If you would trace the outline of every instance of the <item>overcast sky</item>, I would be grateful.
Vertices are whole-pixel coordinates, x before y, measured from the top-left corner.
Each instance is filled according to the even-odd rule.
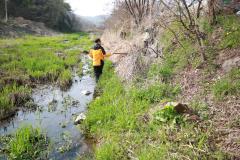
[[[67,2],[71,5],[72,9],[77,15],[86,16],[93,16],[109,14],[112,8],[114,0],[64,0]]]

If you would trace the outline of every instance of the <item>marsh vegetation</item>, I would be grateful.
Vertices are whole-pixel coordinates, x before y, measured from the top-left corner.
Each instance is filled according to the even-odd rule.
[[[57,84],[64,90],[70,87],[72,83],[72,70],[81,61],[81,52],[88,49],[93,44],[86,33],[80,33],[78,34],[68,34],[50,37],[25,36],[21,38],[11,39],[1,39],[0,42],[1,55],[0,60],[0,72],[1,76],[0,81],[0,114],[1,112],[0,119],[3,119],[17,107],[21,107],[28,100],[32,88],[36,87],[39,84]]]
[[[0,48],[1,48],[0,67],[1,76],[0,81],[1,91],[0,89],[1,133],[1,157],[5,159],[47,159],[51,157],[62,159],[64,157],[72,158],[76,157],[76,153],[81,154],[90,150],[88,144],[85,143],[84,138],[78,129],[73,123],[76,116],[81,112],[86,111],[86,104],[91,100],[92,96],[86,96],[81,94],[81,90],[90,90],[92,93],[95,84],[93,80],[89,75],[89,68],[87,58],[81,53],[85,50],[88,50],[92,44],[92,41],[87,33],[77,33],[73,34],[64,34],[53,36],[26,36],[14,39],[1,39]]]

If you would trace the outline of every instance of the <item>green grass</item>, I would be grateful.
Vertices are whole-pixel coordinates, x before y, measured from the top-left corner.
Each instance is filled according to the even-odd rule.
[[[27,87],[21,86],[19,87],[14,84],[15,85],[8,85],[4,86],[4,87],[0,93],[0,118],[5,116],[5,115],[7,111],[12,109],[14,107],[14,103],[11,99],[10,96],[13,94],[30,94],[31,92],[31,90]]]
[[[160,76],[164,81],[168,81],[176,74],[187,66],[191,66],[194,68],[198,67],[201,63],[201,60],[199,52],[199,48],[195,40],[192,40],[184,35],[183,29],[180,24],[176,23],[172,23],[169,27],[177,34],[178,41],[174,37],[173,33],[167,30],[161,35],[160,42],[164,47],[163,53],[164,57],[164,61],[160,63],[154,63],[150,70],[149,76],[155,77]],[[205,53],[207,57],[207,61],[208,67],[212,67],[208,70],[211,70],[215,68],[214,60],[215,60],[218,52],[217,49],[236,48],[240,46],[240,17],[233,15],[226,15],[217,17],[218,25],[214,26],[211,26],[206,18],[202,18],[200,25],[201,31],[206,34],[206,38],[204,41],[205,47],[206,45]],[[216,29],[220,30],[219,28],[223,30],[219,33],[216,34],[219,36],[220,41],[217,46],[211,46],[212,39],[210,38]],[[177,42],[179,41],[181,45]]]
[[[55,36],[45,36],[40,37],[36,36],[27,36],[19,38],[13,39],[0,39],[0,76],[0,112],[5,114],[5,110],[10,109],[14,107],[10,101],[9,96],[17,90],[21,90],[22,87],[31,89],[28,87],[32,83],[49,83],[58,81],[61,88],[65,88],[65,85],[69,85],[71,80],[71,72],[73,67],[78,65],[80,61],[80,53],[85,50],[87,50],[91,47],[92,43],[87,33],[77,33],[73,34],[63,34]],[[18,81],[22,81],[22,83],[18,85]],[[16,85],[12,87],[15,83]]]
[[[77,69],[77,73],[80,78],[83,74],[83,64],[84,63],[80,62]]]
[[[154,117],[156,121],[156,123],[165,123],[170,122],[174,124],[179,124],[184,122],[183,117],[184,116],[179,115],[174,108],[174,106],[166,106],[161,110],[159,111],[154,114]]]
[[[36,128],[28,127],[25,127],[18,129],[16,133],[11,137],[7,138],[4,144],[5,149],[9,159],[24,160],[34,160],[38,158],[44,158],[46,157],[49,143],[47,138],[46,135],[41,132],[40,129]]]
[[[153,84],[145,88],[132,90],[134,97],[136,97],[136,100],[140,100],[138,101],[144,100],[148,101],[150,103],[154,103],[161,102],[161,100],[166,99],[164,98],[173,99],[180,93],[180,87],[176,86],[168,85],[170,84],[160,83],[155,83],[157,84]]]
[[[207,129],[203,131],[196,125],[193,123],[187,122],[183,116],[176,113],[172,106],[167,106],[162,110],[153,109],[159,105],[159,102],[169,100],[173,100],[179,92],[179,89],[163,83],[150,85],[147,87],[136,88],[136,87],[124,88],[123,85],[115,74],[111,65],[107,62],[104,69],[104,73],[97,87],[101,89],[102,95],[91,103],[87,114],[87,118],[83,123],[83,127],[91,137],[92,136],[98,139],[99,143],[95,150],[95,156],[97,160],[128,159],[131,157],[137,158],[141,160],[160,159],[203,159],[222,159],[227,158],[220,152],[212,151],[208,140],[212,133],[211,129]],[[152,109],[157,111],[150,112]]]
[[[238,16],[232,15],[226,15],[222,16],[219,16],[217,20],[218,20],[220,26],[222,27],[223,31],[222,38],[221,36],[222,41],[221,41],[219,46],[221,49],[230,48],[235,48],[240,46],[240,38],[239,40],[240,34],[240,18]]]
[[[172,78],[173,74],[173,69],[171,65],[172,64],[166,63],[165,62],[162,66],[162,64],[155,63],[151,65],[148,73],[148,77],[155,78],[153,77],[158,77],[158,76],[164,80],[162,81],[168,81]]]
[[[72,75],[71,71],[67,69],[68,70],[64,70],[60,75],[59,79],[60,87],[64,88],[65,87],[69,86],[71,83],[72,79]]]
[[[59,73],[63,71],[64,68],[74,66],[79,60],[79,54],[85,49],[89,48],[92,43],[87,34],[81,33],[79,34],[74,34],[50,37],[40,37],[28,36],[23,38],[13,39],[4,39],[0,40],[0,47],[5,57],[1,60],[4,62],[0,64],[1,69],[11,72],[14,70],[19,70],[35,78],[39,79],[39,78],[48,76],[56,77]],[[63,56],[57,56],[58,54]],[[6,61],[7,58],[10,61]]]
[[[209,109],[207,104],[201,100],[205,99],[199,95],[199,99],[195,99],[189,104],[195,112],[198,112],[200,119],[204,120],[204,126],[187,121],[187,117],[177,114],[172,106],[168,106],[163,109],[159,109],[162,103],[168,101],[174,101],[181,92],[180,87],[172,84],[173,80],[180,81],[174,77],[187,68],[198,68],[202,63],[199,52],[199,48],[195,41],[190,39],[184,35],[182,27],[178,23],[174,23],[170,26],[176,33],[181,45],[177,43],[174,36],[170,31],[166,30],[159,41],[164,45],[163,55],[164,59],[158,62],[154,62],[148,71],[147,78],[144,82],[150,82],[149,84],[138,82],[138,84],[134,84],[130,87],[124,87],[117,77],[108,63],[104,69],[104,73],[97,87],[101,95],[90,104],[87,118],[84,122],[83,126],[90,136],[96,137],[99,141],[95,151],[97,160],[114,159],[130,159],[137,158],[141,160],[162,159],[176,160],[187,159],[218,159],[218,160],[231,159],[227,155],[223,153],[217,148],[212,140],[214,134],[214,130],[209,122]],[[207,73],[213,73],[218,68],[214,63],[218,54],[217,49],[232,48],[238,47],[240,43],[239,38],[239,18],[235,16],[218,16],[218,26],[211,26],[205,18],[200,25],[201,31],[205,32],[207,36],[204,42],[206,46],[206,55],[208,59],[203,69],[203,72],[208,71]],[[239,96],[240,84],[239,79],[239,68],[216,82],[212,89],[214,96],[221,99],[227,95],[234,95]],[[222,28],[223,32],[220,33],[221,39],[219,46],[211,46],[210,37],[214,32],[216,28]]]
[[[155,76],[153,77],[159,76],[165,81],[169,82],[174,75],[188,66],[191,65],[196,68],[201,62],[199,51],[199,47],[196,45],[196,41],[189,38],[182,32],[183,29],[180,24],[176,23],[173,23],[170,27],[177,34],[178,40],[175,39],[175,37],[171,31],[167,30],[165,30],[161,37],[159,41],[164,47],[163,53],[164,59],[162,62],[153,64],[149,72],[149,76]]]
[[[216,82],[212,88],[212,91],[216,99],[221,100],[222,100],[227,96],[231,96],[235,95],[236,96],[240,96],[240,69],[234,69],[226,75],[221,79]]]

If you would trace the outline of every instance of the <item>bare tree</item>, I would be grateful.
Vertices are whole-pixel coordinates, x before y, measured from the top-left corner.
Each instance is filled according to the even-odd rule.
[[[156,0],[125,0],[125,4],[128,11],[134,19],[135,23],[135,24],[139,26],[143,20],[145,16],[150,15],[148,14],[152,13],[152,8],[155,4]]]
[[[162,0],[160,0],[163,5],[176,19],[187,32],[188,33],[187,35],[192,39],[196,39],[198,44],[200,48],[200,53],[203,63],[206,59],[206,55],[205,55],[203,39],[204,39],[203,33],[200,30],[200,26],[199,28],[198,21],[201,14],[202,5],[202,1],[204,0],[190,0],[192,1],[186,0],[172,0],[171,2]]]
[[[109,30],[110,28],[116,31],[120,29],[118,28],[122,28],[119,30],[123,31],[123,27],[125,29],[124,32],[129,29],[130,29],[131,24],[130,22],[132,18],[128,11],[128,9],[126,7],[125,2],[119,1],[121,0],[116,0],[115,3],[114,8],[110,17],[106,20],[105,25]]]
[[[9,21],[8,20],[8,0],[5,0],[5,22]]]
[[[216,15],[218,11],[221,7],[219,6],[221,6],[221,2],[218,0],[208,0],[208,7],[209,21],[211,25],[215,25],[217,22],[217,20]]]

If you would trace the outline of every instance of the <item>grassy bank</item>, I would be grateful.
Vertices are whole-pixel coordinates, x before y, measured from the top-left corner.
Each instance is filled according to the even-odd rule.
[[[159,159],[185,159],[213,159],[224,160],[238,157],[237,148],[233,146],[231,151],[223,147],[229,144],[228,134],[224,135],[216,130],[223,128],[230,131],[235,131],[236,128],[225,125],[219,119],[223,118],[229,124],[236,123],[237,119],[232,119],[220,113],[229,108],[229,113],[236,117],[235,111],[231,111],[237,103],[236,97],[239,96],[239,68],[234,67],[229,71],[226,72],[222,67],[223,63],[238,56],[235,52],[240,45],[238,36],[240,24],[239,17],[231,16],[218,16],[218,25],[214,26],[209,25],[204,19],[200,26],[206,35],[204,42],[207,61],[202,63],[199,52],[199,48],[194,41],[185,36],[182,29],[179,24],[175,23],[170,26],[172,30],[176,31],[181,45],[177,43],[173,34],[167,30],[162,34],[159,40],[164,46],[163,54],[164,60],[155,61],[150,67],[147,72],[141,73],[139,80],[132,82],[128,85],[122,84],[109,63],[104,67],[104,74],[99,83],[97,89],[99,96],[89,106],[87,118],[84,122],[84,127],[89,136],[96,137],[97,141],[95,158],[100,160],[125,159],[138,159],[142,160]],[[183,114],[178,114],[171,105],[166,106],[167,102],[173,101],[186,102],[196,116],[191,118],[187,115]],[[237,146],[239,141],[233,139],[233,143]],[[223,100],[229,100],[229,105],[223,102]]]
[[[164,102],[174,100],[179,91],[178,87],[174,87],[163,83],[161,84],[153,84],[146,88],[124,87],[115,74],[110,63],[107,63],[104,70],[104,74],[98,86],[102,93],[101,97],[96,98],[90,105],[86,121],[85,119],[84,125],[87,132],[92,136],[97,138],[98,142],[96,149],[96,159],[103,160],[138,158],[139,159],[200,159],[222,159],[226,158],[222,153],[217,151],[210,143],[211,129],[203,128],[194,123],[188,122],[184,116],[176,113],[171,106],[167,106],[162,110]]]
[[[72,68],[80,62],[80,53],[85,50],[88,50],[92,44],[92,42],[89,37],[87,33],[78,33],[74,34],[66,34],[55,36],[44,36],[46,37],[29,36],[13,39],[0,39],[0,86],[0,119],[4,118],[4,115],[13,111],[18,105],[23,105],[18,103],[26,100],[26,95],[29,95],[32,87],[36,87],[37,84],[42,83],[57,83],[62,89],[66,89],[67,87],[71,85],[71,80],[72,76],[71,72]]]

